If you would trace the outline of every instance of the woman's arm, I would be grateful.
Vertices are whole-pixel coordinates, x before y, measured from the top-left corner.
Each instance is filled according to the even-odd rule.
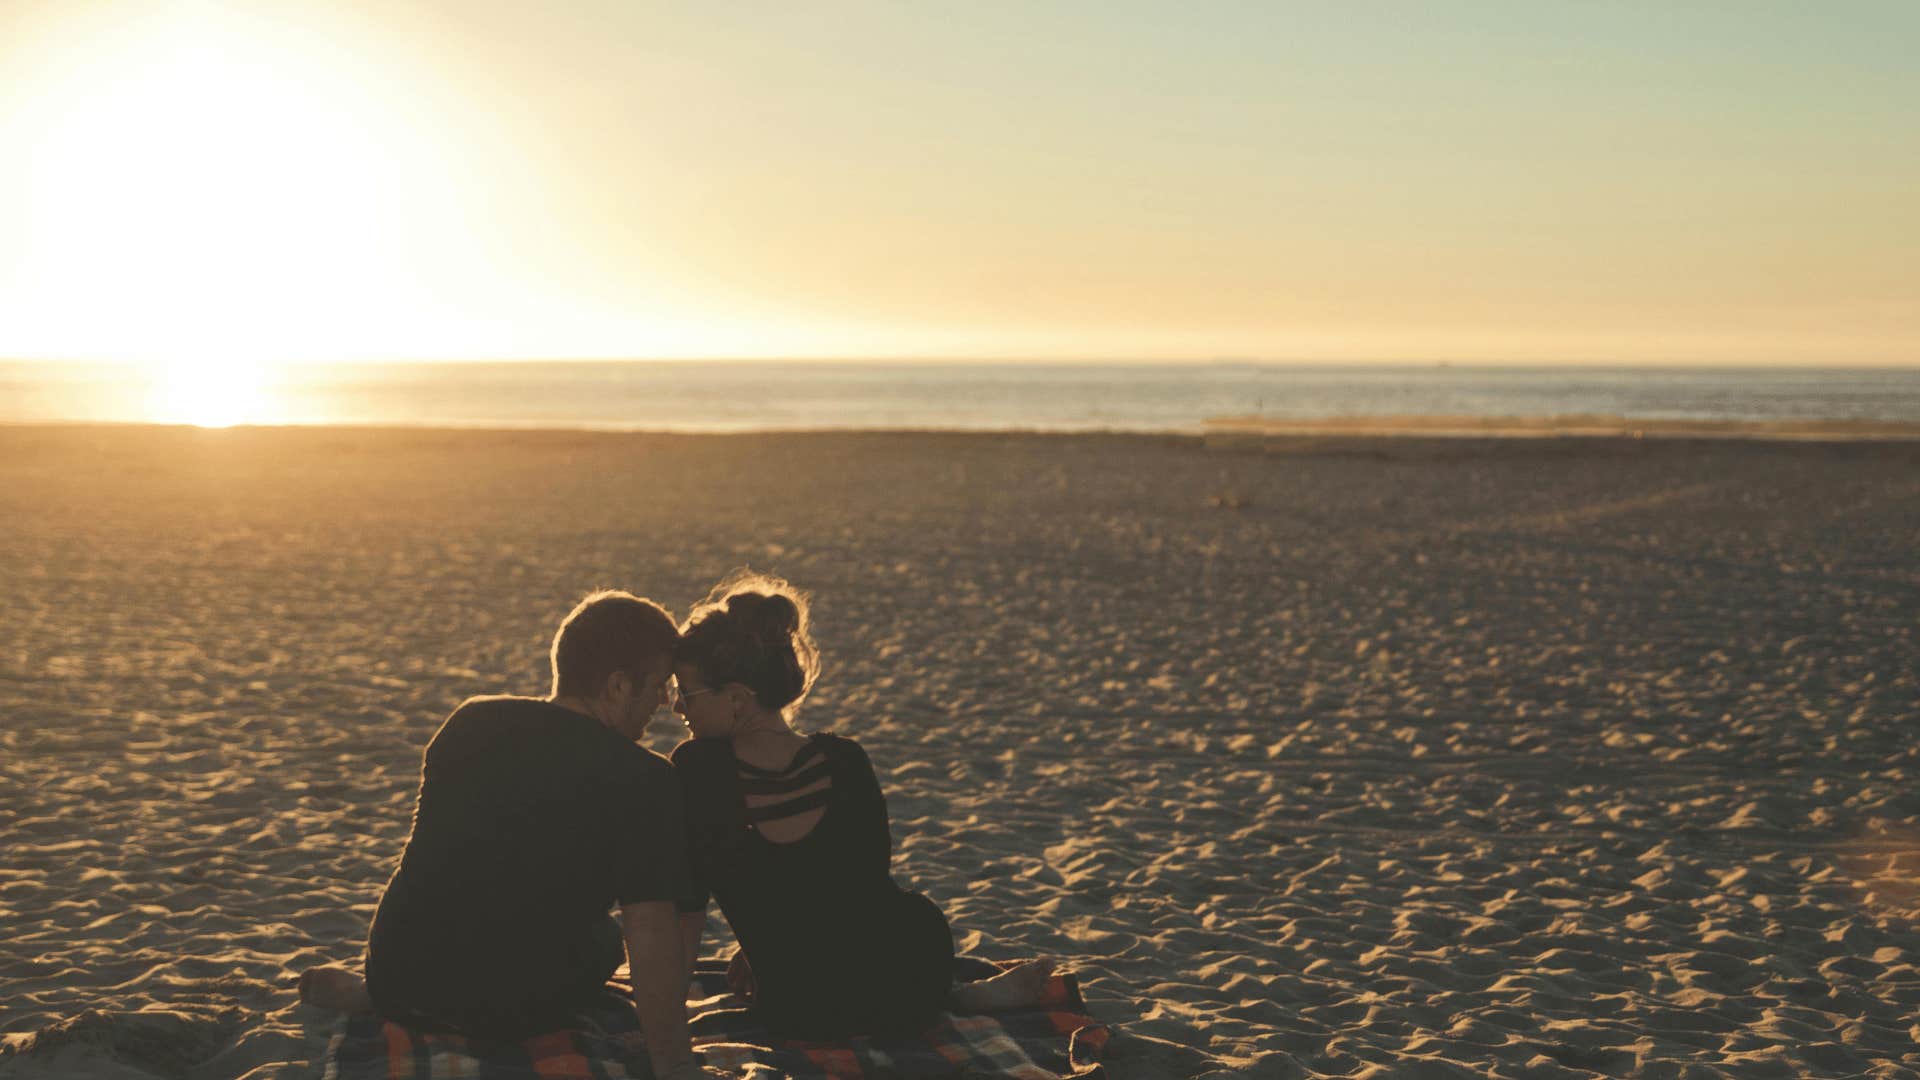
[[[874,863],[884,872],[891,864],[891,835],[886,803],[870,759],[857,742],[841,738],[842,760],[835,783],[846,785],[845,797],[856,821],[858,852],[863,860]]]

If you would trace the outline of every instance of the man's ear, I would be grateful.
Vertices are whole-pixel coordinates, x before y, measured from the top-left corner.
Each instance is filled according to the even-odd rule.
[[[603,688],[603,696],[609,700],[616,700],[631,695],[634,689],[632,677],[626,671],[616,671],[609,674]]]

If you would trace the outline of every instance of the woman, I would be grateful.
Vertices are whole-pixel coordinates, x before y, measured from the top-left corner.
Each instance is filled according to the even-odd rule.
[[[805,596],[780,579],[743,572],[722,583],[688,618],[676,653],[674,706],[693,736],[672,754],[687,794],[688,838],[696,884],[716,900],[741,946],[729,969],[729,982],[751,998],[755,1015],[778,1035],[809,1040],[921,1031],[942,1008],[968,1012],[1036,1002],[1052,969],[1047,962],[1028,963],[987,981],[953,987],[954,943],[946,918],[927,897],[900,889],[889,874],[891,844],[885,802],[867,755],[855,741],[829,733],[801,734],[791,718],[820,671]],[[695,955],[704,910],[683,915],[688,957]]]

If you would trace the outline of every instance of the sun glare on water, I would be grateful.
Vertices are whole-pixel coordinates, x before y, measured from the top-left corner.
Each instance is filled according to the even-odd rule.
[[[221,428],[242,424],[276,423],[284,419],[272,374],[266,365],[235,360],[178,360],[151,364],[148,368],[150,379],[144,400],[144,418],[151,422]]]

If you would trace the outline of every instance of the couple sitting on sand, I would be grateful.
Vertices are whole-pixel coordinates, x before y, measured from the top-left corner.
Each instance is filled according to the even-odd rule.
[[[727,978],[768,1028],[786,1037],[823,1039],[918,1030],[939,1011],[1014,1007],[1036,1000],[1051,967],[1038,961],[980,983],[953,985],[953,934],[936,904],[892,882],[886,805],[868,757],[852,739],[796,731],[791,715],[819,672],[804,597],[778,578],[738,574],[715,589],[678,631],[662,606],[622,592],[588,596],[563,622],[552,643],[553,690],[548,698],[491,697],[470,699],[454,710],[426,749],[411,835],[372,922],[363,978],[338,966],[311,969],[300,978],[302,1000],[341,1011],[371,1011],[410,1027],[511,1040],[565,1027],[600,999],[623,956],[629,963],[635,1008],[656,1076],[695,1075],[684,1004],[711,894],[740,942]],[[666,759],[635,743],[669,696],[693,736]]]

